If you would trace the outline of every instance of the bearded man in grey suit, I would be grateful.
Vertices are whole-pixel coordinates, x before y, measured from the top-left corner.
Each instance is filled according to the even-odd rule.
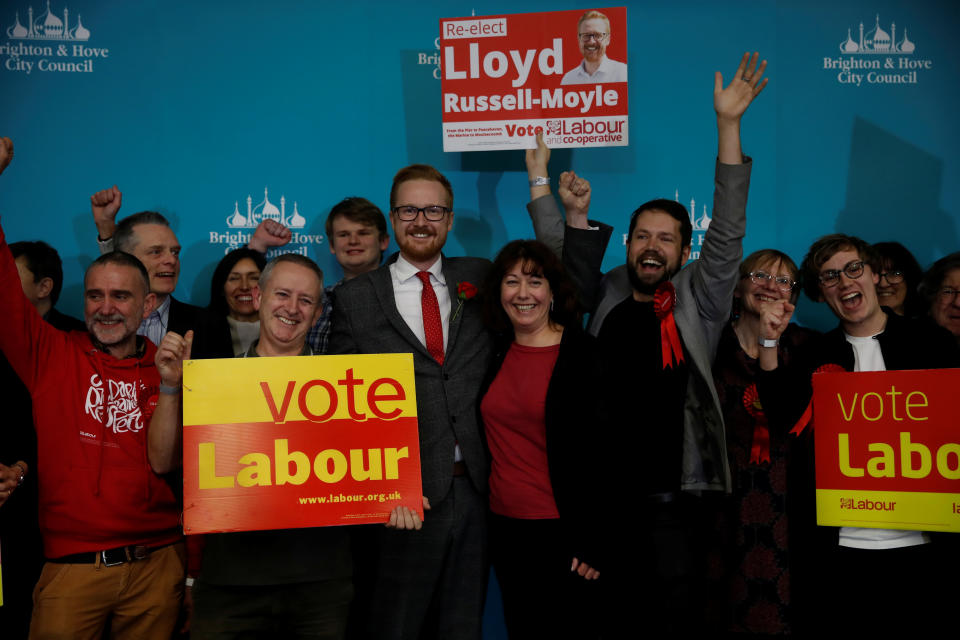
[[[490,359],[491,339],[482,323],[478,303],[458,294],[459,286],[480,284],[491,264],[487,259],[466,257],[450,258],[440,255],[454,218],[452,189],[446,177],[428,165],[412,165],[397,172],[391,189],[390,216],[400,253],[382,267],[347,282],[338,290],[329,352],[333,354],[410,352],[414,355],[424,506],[430,509],[423,522],[408,508],[395,508],[387,528],[379,531],[377,545],[378,565],[366,618],[368,635],[379,638],[479,638],[487,571],[486,554],[486,494],[488,466],[476,409],[477,394]],[[591,238],[575,255],[600,263],[603,249],[602,243]]]

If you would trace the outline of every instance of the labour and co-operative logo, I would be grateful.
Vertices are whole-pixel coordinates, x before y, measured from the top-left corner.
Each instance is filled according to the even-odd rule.
[[[873,28],[867,29],[862,21],[858,29],[848,28],[846,38],[838,45],[840,56],[828,56],[823,58],[823,70],[836,71],[837,83],[859,87],[865,82],[869,84],[893,84],[914,85],[918,83],[921,71],[932,69],[932,60],[915,58],[916,44],[908,38],[907,28],[903,28],[902,35],[898,36],[896,22],[890,22],[889,32],[881,26],[878,13]]]
[[[702,204],[702,211],[701,215],[697,216],[696,209],[696,202],[695,198],[691,198],[688,211],[692,228],[691,249],[689,260],[695,260],[699,257],[705,234],[712,220],[707,210],[706,204]],[[623,244],[627,245],[629,239],[627,234],[623,234]],[[679,190],[675,190],[675,201],[679,203]]]
[[[94,60],[110,58],[109,49],[86,45],[91,38],[91,31],[82,23],[82,17],[78,14],[75,22],[71,24],[70,10],[65,6],[61,14],[55,14],[51,9],[50,1],[46,0],[46,10],[35,16],[33,6],[28,7],[25,22],[20,11],[14,11],[13,22],[4,30],[7,40],[0,45],[0,57],[4,69],[29,75],[35,71],[46,72],[93,73]]]
[[[269,251],[267,255],[271,257],[284,253],[298,253],[307,257],[307,246],[313,244],[322,244],[324,235],[313,235],[302,232],[307,222],[305,217],[300,214],[297,201],[293,202],[293,210],[287,215],[285,195],[280,195],[279,208],[269,200],[268,188],[264,187],[264,199],[258,204],[254,205],[252,195],[247,195],[245,202],[245,212],[240,210],[239,201],[235,201],[233,213],[226,217],[225,223],[229,230],[225,232],[209,231],[209,244],[225,245],[224,254],[248,243],[256,227],[264,220],[274,220],[288,227],[292,232],[292,238],[287,245]]]

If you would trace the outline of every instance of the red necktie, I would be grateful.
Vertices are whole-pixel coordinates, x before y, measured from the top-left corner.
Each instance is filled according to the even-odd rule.
[[[437,362],[442,365],[444,361],[443,336],[443,331],[438,301],[430,280],[430,272],[421,271],[416,274],[423,284],[421,296],[422,313],[426,345],[428,351]]]

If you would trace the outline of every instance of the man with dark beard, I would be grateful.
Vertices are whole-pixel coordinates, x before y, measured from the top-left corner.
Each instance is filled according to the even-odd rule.
[[[630,217],[626,265],[614,269],[601,280],[599,273],[572,273],[581,284],[584,301],[593,312],[588,330],[599,338],[608,376],[601,384],[618,438],[610,444],[609,485],[613,489],[605,506],[609,553],[601,579],[606,591],[611,629],[631,628],[639,620],[654,636],[689,635],[703,630],[705,601],[704,517],[707,511],[702,494],[730,491],[731,483],[721,411],[710,368],[724,324],[728,321],[746,226],[745,211],[751,164],[740,148],[740,119],[767,82],[761,79],[766,64],[751,60],[745,54],[731,84],[724,88],[719,71],[715,78],[714,105],[717,115],[719,146],[713,215],[697,260],[680,270],[690,256],[692,229],[689,212],[679,203],[661,198],[642,204]],[[577,219],[568,214],[567,225],[592,234],[582,208]],[[550,198],[534,199],[531,210],[548,205]],[[577,250],[568,244],[564,254]]]

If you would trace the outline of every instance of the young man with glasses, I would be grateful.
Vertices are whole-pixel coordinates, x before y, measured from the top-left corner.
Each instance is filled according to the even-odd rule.
[[[395,508],[387,528],[380,530],[376,543],[377,567],[370,601],[362,604],[367,638],[479,638],[488,567],[486,561],[487,460],[475,403],[490,360],[492,341],[481,320],[480,307],[469,292],[482,282],[491,264],[486,258],[448,257],[441,254],[454,220],[452,187],[446,177],[428,165],[410,165],[395,174],[390,196],[390,218],[399,252],[382,267],[346,282],[338,290],[333,312],[330,354],[411,352],[415,373],[424,508],[430,508],[423,521],[407,508]],[[578,252],[599,267],[604,246],[592,238]],[[551,212],[533,221],[538,225],[563,222]],[[366,587],[358,584],[358,599]]]
[[[579,65],[565,74],[561,81],[561,85],[586,84],[627,81],[627,64],[606,58],[606,50],[610,43],[611,36],[610,22],[606,15],[598,11],[587,11],[578,21],[577,30],[578,46],[583,58]]]
[[[947,332],[926,322],[900,317],[878,302],[879,260],[872,247],[857,237],[833,233],[814,242],[800,267],[806,294],[816,302],[825,302],[839,320],[839,326],[811,343],[809,350],[786,366],[779,366],[776,358],[759,358],[763,371],[758,378],[759,400],[770,418],[771,428],[790,429],[812,398],[812,373],[827,364],[837,365],[850,372],[960,367],[960,352]],[[805,618],[808,624],[829,626],[831,631],[859,635],[905,633],[934,628],[946,619],[945,594],[955,590],[953,579],[940,578],[948,545],[929,544],[937,535],[922,531],[845,527],[816,527],[813,515],[812,429],[807,429],[800,435],[810,460],[803,492],[810,500],[804,521],[795,524],[797,533],[791,543],[797,569],[806,570],[812,609]],[[786,328],[791,314],[787,313],[769,323],[774,335]],[[863,611],[884,612],[882,616],[849,614]]]

